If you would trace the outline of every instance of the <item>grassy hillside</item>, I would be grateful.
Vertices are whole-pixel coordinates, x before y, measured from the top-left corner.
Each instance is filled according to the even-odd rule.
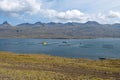
[[[105,60],[99,61],[101,60],[96,60],[78,59],[65,58],[59,57],[55,57],[42,54],[41,55],[25,54],[18,54],[7,52],[0,52],[0,80],[120,80],[120,60]]]

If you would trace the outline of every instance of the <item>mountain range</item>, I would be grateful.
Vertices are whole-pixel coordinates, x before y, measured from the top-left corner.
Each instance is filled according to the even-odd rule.
[[[73,22],[63,23],[57,23],[53,22],[47,23],[37,22],[33,24],[29,23],[25,23],[19,24],[14,26],[10,24],[6,21],[1,24],[0,25],[0,38],[57,38],[62,39],[67,38],[71,39],[75,38],[79,39],[77,38],[119,38],[120,36],[120,23],[110,24],[101,24],[95,21],[89,21],[85,23],[77,23]]]

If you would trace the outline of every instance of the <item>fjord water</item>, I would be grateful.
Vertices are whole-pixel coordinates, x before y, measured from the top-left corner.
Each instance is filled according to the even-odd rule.
[[[120,59],[120,38],[98,38],[96,39],[0,39],[0,51],[6,51],[15,52],[21,54],[25,53],[26,55],[26,53],[35,54],[46,54],[56,56],[68,57],[73,58],[82,58],[97,59],[102,57],[107,58],[111,58]],[[42,42],[45,41],[48,43],[45,45],[43,45]]]

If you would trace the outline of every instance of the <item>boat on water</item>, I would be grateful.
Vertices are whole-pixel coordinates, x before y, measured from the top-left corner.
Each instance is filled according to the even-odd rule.
[[[105,44],[101,47],[104,48],[109,49],[113,49],[115,47],[111,44]]]
[[[63,41],[62,43],[67,43],[67,41]]]
[[[43,40],[42,45],[47,45],[48,44],[45,40],[44,42]]]
[[[78,45],[81,47],[85,47],[85,45],[81,43]]]

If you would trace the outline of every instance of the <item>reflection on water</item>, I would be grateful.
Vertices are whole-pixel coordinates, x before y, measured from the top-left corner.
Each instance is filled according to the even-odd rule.
[[[20,53],[39,53],[37,54],[43,53],[51,55],[67,57],[78,58],[87,58],[94,59],[103,58],[101,57],[106,58],[120,58],[120,48],[119,50],[120,46],[120,39],[0,39],[0,51],[10,51]],[[40,43],[44,42],[45,41],[48,43],[44,45]]]

